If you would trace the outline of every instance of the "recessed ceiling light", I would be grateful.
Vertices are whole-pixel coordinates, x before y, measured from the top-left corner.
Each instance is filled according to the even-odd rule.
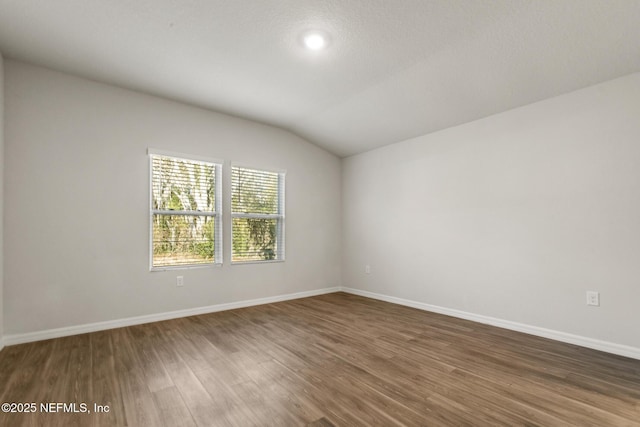
[[[316,31],[312,31],[307,33],[303,36],[303,43],[307,49],[316,51],[324,49],[327,45],[327,36],[320,32]]]

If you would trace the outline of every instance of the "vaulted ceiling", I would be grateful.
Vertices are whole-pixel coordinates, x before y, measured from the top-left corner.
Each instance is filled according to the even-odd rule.
[[[0,0],[0,51],[6,56],[85,77],[284,127],[343,157],[470,121],[624,75],[640,71],[640,0],[185,0]],[[301,42],[302,33],[312,28],[329,34],[329,46],[321,51],[307,51]]]

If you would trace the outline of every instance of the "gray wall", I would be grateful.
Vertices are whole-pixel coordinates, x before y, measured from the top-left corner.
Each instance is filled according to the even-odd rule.
[[[343,160],[343,286],[385,295],[639,348],[638,305],[640,290],[640,74],[635,74],[440,132],[405,141]],[[601,307],[589,307],[584,303],[587,289],[601,292]],[[364,274],[366,264],[371,266],[371,274]]]
[[[4,269],[3,264],[4,259],[3,242],[3,227],[4,223],[3,214],[3,210],[4,174],[4,63],[2,54],[0,52],[0,349],[3,349],[4,313],[3,290]]]
[[[340,285],[341,170],[340,159],[290,133],[279,129],[9,60],[5,62],[6,92],[6,171],[5,214],[7,222],[5,264],[5,335],[29,332],[320,289]],[[224,266],[165,272],[149,272],[149,181],[147,147],[226,160],[223,196],[230,201],[229,160],[252,166],[286,170],[286,261],[282,263],[235,265],[229,264],[230,230],[224,227]],[[185,286],[179,289],[175,284],[177,274],[184,276]],[[229,202],[224,211],[228,226]]]

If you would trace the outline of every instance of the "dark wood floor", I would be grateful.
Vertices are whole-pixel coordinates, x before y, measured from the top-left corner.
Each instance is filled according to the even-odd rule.
[[[640,361],[620,357],[497,328],[342,293],[292,301],[8,347],[0,353],[0,402],[37,403],[37,414],[0,414],[0,425],[94,426],[245,426],[472,425],[613,426],[640,425]],[[86,404],[91,413],[42,413],[39,404],[52,402]],[[94,413],[94,404],[109,405],[109,413]]]

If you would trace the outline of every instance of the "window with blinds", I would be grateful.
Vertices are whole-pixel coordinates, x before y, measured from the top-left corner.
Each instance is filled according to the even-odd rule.
[[[222,263],[221,178],[221,164],[158,154],[150,154],[151,176],[151,269],[161,269],[175,267],[183,267],[218,263]]]
[[[232,262],[284,261],[284,195],[285,175],[281,172],[276,172],[232,166],[231,174],[232,194]]]

